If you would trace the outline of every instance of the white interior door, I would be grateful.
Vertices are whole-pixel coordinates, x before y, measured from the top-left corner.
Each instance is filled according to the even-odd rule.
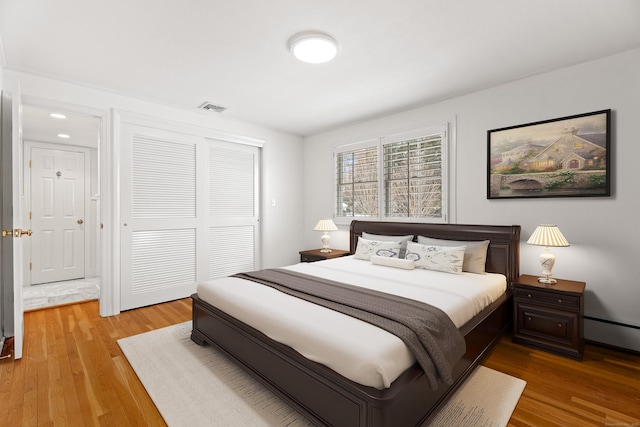
[[[2,143],[2,250],[2,277],[3,309],[11,310],[11,313],[3,313],[3,332],[6,337],[14,337],[14,359],[22,358],[23,349],[24,327],[23,298],[22,292],[23,280],[23,236],[28,236],[28,231],[22,229],[22,208],[24,197],[22,155],[21,97],[19,85],[16,85],[12,94],[2,93],[1,107],[2,111],[2,135],[0,139]]]
[[[85,216],[85,203],[84,199],[85,189],[84,153],[65,150],[31,147],[31,213],[32,217],[31,228],[33,232],[31,248],[31,284],[35,284],[84,278],[85,274],[84,222]]]

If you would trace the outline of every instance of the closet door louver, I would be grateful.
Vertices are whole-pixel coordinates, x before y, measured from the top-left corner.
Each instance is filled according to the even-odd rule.
[[[171,288],[187,283],[194,283],[196,279],[196,263],[195,242],[196,238],[194,229],[184,229],[182,230],[167,230],[135,231],[132,235],[132,275],[131,279],[132,287],[131,291],[135,294],[142,294],[166,288]]]
[[[134,218],[196,218],[196,146],[192,144],[177,143],[135,135],[132,142],[132,214]]]
[[[148,305],[189,296],[196,291],[196,284],[201,281],[255,268],[258,221],[257,217],[259,148],[133,125],[125,124],[122,128],[122,150],[121,303],[122,310]]]
[[[257,196],[258,180],[259,150],[255,147],[245,146],[212,140],[209,152],[210,165],[209,210],[210,227],[209,232],[209,278],[223,277],[236,273],[256,269],[256,243],[258,239],[258,217],[257,212],[258,200]]]

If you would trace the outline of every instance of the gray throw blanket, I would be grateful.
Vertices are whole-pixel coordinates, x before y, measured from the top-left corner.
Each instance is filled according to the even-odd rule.
[[[464,338],[448,316],[441,310],[428,304],[394,295],[333,281],[283,269],[267,269],[246,273],[241,273],[234,276],[266,285],[288,294],[345,314],[372,324],[398,336],[413,353],[426,375],[431,389],[437,390],[439,380],[446,384],[452,384],[452,367],[466,351],[466,344]]]

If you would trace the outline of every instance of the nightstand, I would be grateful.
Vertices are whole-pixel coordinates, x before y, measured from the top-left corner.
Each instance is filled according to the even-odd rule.
[[[530,346],[556,354],[578,360],[582,360],[584,348],[583,325],[585,282],[573,281],[557,279],[557,284],[551,285],[539,283],[536,276],[522,275],[514,283],[514,329],[513,342]]]
[[[336,258],[348,255],[351,253],[348,251],[333,249],[329,252],[320,252],[320,249],[315,249],[313,250],[299,251],[300,257],[300,262],[313,262],[330,259]]]

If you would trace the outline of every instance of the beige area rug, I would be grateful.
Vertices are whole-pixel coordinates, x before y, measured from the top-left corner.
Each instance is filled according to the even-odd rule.
[[[245,372],[212,346],[199,346],[190,340],[191,322],[181,324],[122,339],[118,343],[169,427],[226,426],[286,426],[293,427],[313,425],[297,412]],[[506,426],[526,384],[523,380],[480,366],[429,426],[445,426],[502,427]]]

